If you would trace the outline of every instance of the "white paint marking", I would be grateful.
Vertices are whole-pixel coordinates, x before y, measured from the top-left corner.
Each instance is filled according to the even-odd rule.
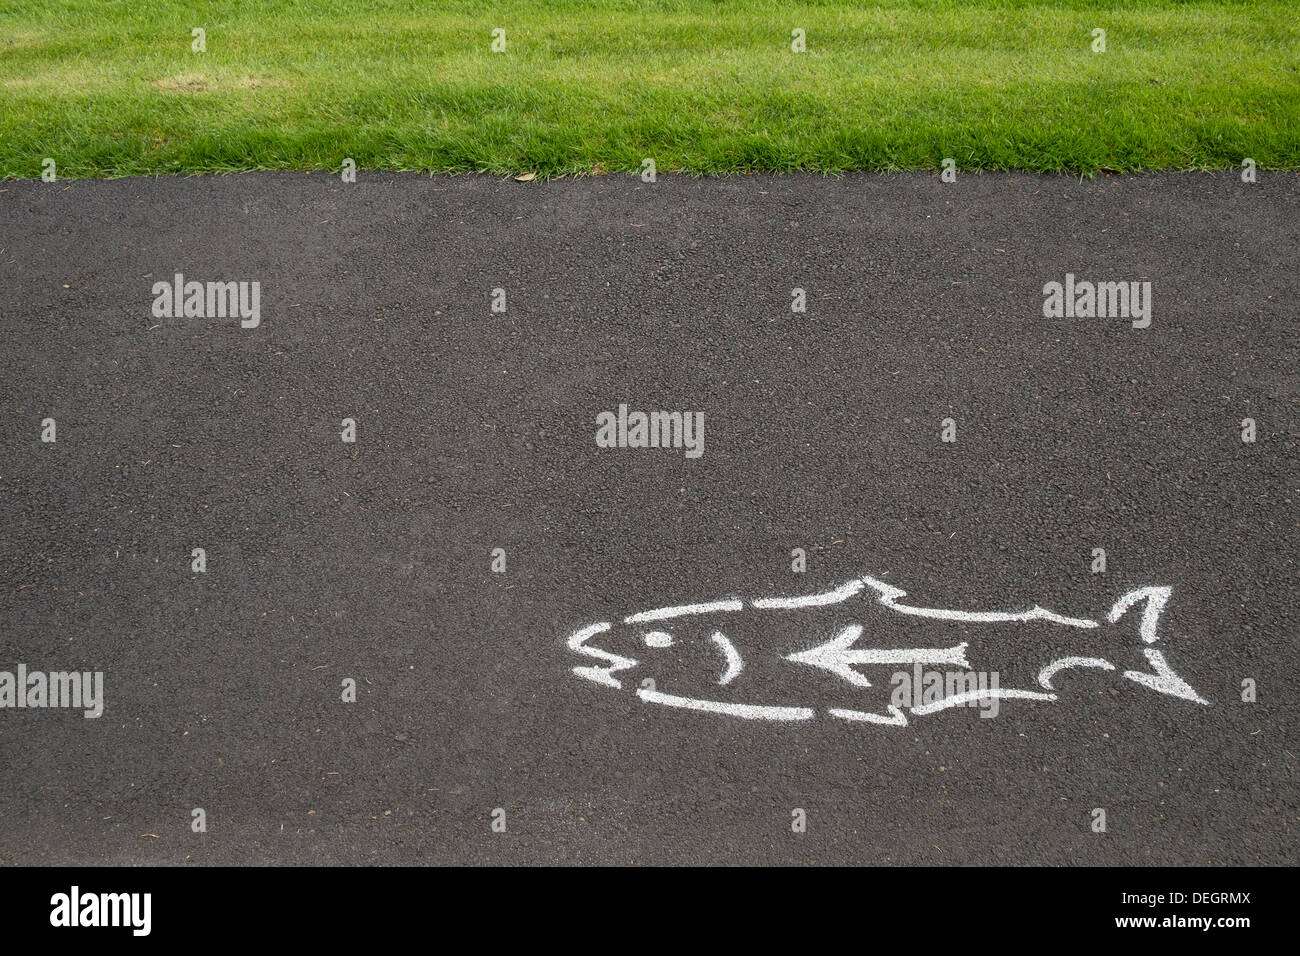
[[[747,719],[778,721],[784,722],[811,719],[815,713],[813,709],[801,707],[788,707],[736,704],[718,701],[694,699],[672,695],[642,688],[637,690],[637,695],[643,700],[649,703],[657,703],[672,707],[715,713]]]
[[[871,683],[853,668],[852,664],[950,664],[969,669],[965,654],[966,642],[947,648],[875,649],[850,649],[863,632],[862,625],[847,625],[834,639],[808,650],[787,655],[784,659],[825,669],[858,687],[871,687]]]
[[[726,611],[738,611],[743,609],[743,601],[733,599],[716,601],[708,603],[664,607],[636,613],[626,617],[623,623],[634,624],[661,620],[683,616],[703,614]]]
[[[710,639],[723,651],[727,664],[727,669],[718,681],[719,685],[726,685],[736,678],[743,670],[743,661],[738,651],[725,635],[720,632],[715,632]]]
[[[576,632],[567,639],[568,648],[580,654],[610,662],[608,667],[584,666],[571,668],[573,673],[586,679],[612,687],[621,689],[622,683],[611,675],[615,673],[633,667],[638,663],[635,659],[624,657],[585,645],[586,641],[597,634],[609,631],[611,627],[611,622],[598,622]]]
[[[807,607],[822,606],[841,602],[850,598],[861,592],[864,586],[864,580],[853,580],[838,588],[827,592],[799,597],[754,599],[750,603],[752,607],[762,610],[794,609]]]
[[[888,708],[890,716],[848,709],[836,708],[827,709],[830,715],[846,720],[857,722],[865,722],[895,726],[907,726],[908,722],[904,713],[896,705],[890,704]]]
[[[1139,633],[1143,641],[1150,645],[1158,640],[1157,631],[1159,620],[1172,593],[1172,588],[1165,586],[1151,586],[1134,590],[1122,596],[1116,601],[1108,615],[1108,620],[1115,624],[1131,607],[1140,602],[1145,602]],[[1204,704],[1209,704],[1169,666],[1162,652],[1146,647],[1143,652],[1155,671],[1155,675],[1136,671],[1125,671],[1124,676],[1160,693]]]
[[[1053,701],[1057,699],[1056,694],[1009,689],[991,689],[979,691],[971,691],[947,697],[941,700],[911,708],[913,714],[922,716],[973,702],[982,702],[996,698],[1006,699],[1011,698]]]
[[[798,597],[753,599],[749,604],[760,611],[822,606],[846,601],[869,586],[876,591],[879,603],[899,613],[928,618],[978,623],[1045,621],[1072,627],[1097,628],[1098,621],[1061,615],[1037,605],[1024,612],[964,611],[900,604],[907,592],[867,575],[829,591]],[[854,664],[897,664],[942,663],[967,668],[966,642],[949,648],[853,649],[853,645],[863,631],[860,625],[848,625],[830,641],[807,651],[787,655],[785,659],[829,670],[857,687],[871,687],[868,680],[852,668]],[[682,697],[639,688],[637,695],[648,702],[751,719],[786,721],[811,719],[815,713],[811,708],[749,705]],[[611,622],[598,622],[573,633],[566,643],[571,650],[607,663],[572,668],[577,676],[616,688],[623,687],[613,674],[637,666],[637,660],[585,645],[587,640],[611,629]],[[1116,600],[1106,618],[1112,625],[1138,603],[1145,603],[1139,631],[1144,644],[1156,643],[1159,620],[1173,590],[1167,586],[1151,586],[1130,591]],[[1155,672],[1124,671],[1124,676],[1160,693],[1205,704],[1209,703],[1175,673],[1160,651],[1145,647],[1144,654]],[[925,715],[953,707],[999,699],[1057,700],[1056,694],[1008,689],[975,690],[912,708],[912,714]],[[623,620],[632,624],[698,614],[741,611],[745,604],[736,598],[705,603],[664,607],[630,615]],[[1049,663],[1039,672],[1038,682],[1053,691],[1052,679],[1062,669],[1084,667],[1114,670],[1116,666],[1101,658],[1065,657]],[[903,726],[908,722],[900,709],[890,704],[890,716],[842,708],[829,708],[828,714],[846,720]],[[744,664],[737,649],[719,630],[711,638],[725,655],[727,667],[718,684],[727,685],[741,673]],[[671,647],[674,638],[665,631],[648,631],[643,639],[651,647]]]
[[[1052,662],[1044,667],[1038,675],[1038,681],[1041,686],[1050,690],[1055,689],[1050,680],[1059,670],[1078,667],[1099,668],[1105,670],[1115,670],[1114,665],[1104,659],[1083,657],[1067,657]]]
[[[1109,623],[1114,623],[1135,604],[1142,600],[1146,602],[1140,627],[1140,635],[1145,643],[1153,643],[1158,640],[1156,632],[1159,620],[1172,592],[1172,588],[1155,586],[1134,590],[1122,596],[1116,601],[1108,615]]]
[[[1153,675],[1135,671],[1126,671],[1123,676],[1161,693],[1205,704],[1210,702],[1203,698],[1173,671],[1160,651],[1151,648],[1147,648],[1142,651],[1158,674]]]
[[[976,612],[911,606],[897,603],[899,599],[906,596],[905,591],[874,578],[868,576],[863,578],[864,583],[877,591],[880,603],[900,613],[930,618],[981,623],[1045,621],[1082,628],[1095,628],[1099,626],[1098,622],[1088,619],[1063,616],[1036,605],[1028,611],[1020,612],[982,611]]]

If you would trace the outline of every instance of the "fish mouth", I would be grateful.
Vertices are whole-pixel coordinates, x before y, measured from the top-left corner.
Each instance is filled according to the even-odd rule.
[[[567,647],[577,654],[605,662],[605,666],[585,665],[572,668],[572,673],[585,679],[621,690],[622,683],[614,674],[635,667],[639,662],[635,659],[612,653],[586,644],[590,639],[611,629],[612,622],[604,621],[591,624],[576,631],[566,641]]]

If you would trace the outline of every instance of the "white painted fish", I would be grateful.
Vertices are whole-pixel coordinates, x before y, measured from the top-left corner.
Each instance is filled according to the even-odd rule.
[[[873,668],[932,667],[971,671],[972,640],[956,641],[957,635],[994,641],[1011,629],[1037,624],[1075,639],[1083,632],[1098,630],[1118,652],[1139,648],[1149,670],[1122,670],[1122,677],[1158,693],[1204,705],[1209,703],[1174,671],[1157,645],[1159,620],[1172,593],[1170,586],[1143,587],[1121,595],[1102,620],[1060,614],[1039,606],[1017,611],[960,610],[921,606],[908,600],[905,590],[866,575],[824,592],[791,597],[727,598],[704,603],[661,607],[629,614],[620,621],[600,621],[581,628],[567,638],[568,649],[588,660],[571,670],[579,678],[614,689],[623,689],[625,679],[637,678],[636,695],[646,703],[747,719],[785,722],[812,720],[819,710],[807,702],[755,703],[733,699],[735,689],[758,660],[770,667],[773,661],[838,681],[856,706],[826,707],[824,712],[835,719],[906,727],[909,714],[916,718],[958,706],[975,706],[1007,699],[1053,702],[1058,699],[1057,681],[1064,671],[1081,668],[1116,671],[1117,665],[1105,657],[1073,654],[1046,660],[1038,670],[1030,690],[967,683],[962,691],[901,705],[892,702],[882,707],[864,708],[858,700],[873,683],[868,674]],[[652,655],[674,648],[679,656],[689,642],[699,663],[710,669],[714,690],[705,695],[668,692],[647,668],[662,666],[663,656],[647,665],[630,654],[634,647]],[[880,646],[897,643],[901,621],[926,628],[937,646]],[[840,620],[810,640],[799,622],[825,608]],[[1126,632],[1105,632],[1136,608],[1141,608],[1137,643]],[[733,639],[748,618],[750,631],[753,626],[758,611],[759,651]],[[867,611],[883,615],[886,625],[864,634],[863,623],[843,620],[845,614],[864,618]],[[708,633],[708,642],[688,639],[683,632]],[[778,629],[791,634],[787,640],[769,640]],[[889,642],[872,639],[885,631],[895,635]],[[945,642],[945,630],[955,639]]]

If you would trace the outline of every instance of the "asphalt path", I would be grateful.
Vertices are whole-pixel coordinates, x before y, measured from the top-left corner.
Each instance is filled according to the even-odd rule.
[[[1169,174],[1079,179],[1030,175],[757,175],[718,179],[606,177],[529,184],[491,177],[259,174],[0,185],[0,670],[102,671],[104,710],[0,708],[0,859],[5,863],[463,863],[1278,864],[1295,860],[1297,840],[1297,444],[1300,181],[1295,175]],[[905,714],[906,725],[843,719],[832,710],[888,715],[898,665],[855,663],[852,677],[789,659],[859,626],[853,650],[966,646],[969,669],[1039,693],[1041,666],[1074,655],[1113,663],[1057,672],[1054,700],[1005,699],[990,719],[976,706]],[[1044,286],[1077,279],[1151,282],[1151,326],[1119,318],[1044,318]],[[258,281],[261,320],[155,317],[153,284],[180,273],[189,281]],[[704,415],[703,449],[598,447],[597,416],[620,408]],[[904,607],[1015,615],[1036,607],[1099,626],[899,613],[865,578],[905,590]],[[1116,600],[1143,587],[1170,588],[1154,644],[1139,632],[1146,601],[1109,622]],[[573,671],[602,661],[567,646],[579,629],[603,623],[589,644],[637,662],[601,681]],[[1203,703],[1143,685],[1152,648]],[[858,593],[819,608],[765,609],[752,601],[844,588]],[[636,611],[726,599],[740,608],[625,624]],[[796,709],[808,719],[766,720],[741,707]],[[731,646],[744,670],[724,684]]]

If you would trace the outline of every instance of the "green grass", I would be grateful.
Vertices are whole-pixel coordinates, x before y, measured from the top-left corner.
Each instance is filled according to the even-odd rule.
[[[1300,18],[1295,0],[1078,2],[955,0],[803,3],[607,0],[589,2],[366,0],[179,2],[163,0],[0,0],[0,177],[39,177],[44,157],[54,157],[60,177],[271,169],[338,169],[346,156],[363,168],[554,175],[638,169],[651,156],[659,169],[691,172],[935,168],[948,156],[962,169],[1107,170],[1224,168],[1252,156],[1262,168],[1300,169]],[[191,27],[206,29],[207,53],[191,53]],[[492,28],[506,29],[507,52],[490,52]],[[1090,50],[1094,27],[1107,30],[1107,53]],[[807,53],[791,52],[791,30],[807,32]]]

